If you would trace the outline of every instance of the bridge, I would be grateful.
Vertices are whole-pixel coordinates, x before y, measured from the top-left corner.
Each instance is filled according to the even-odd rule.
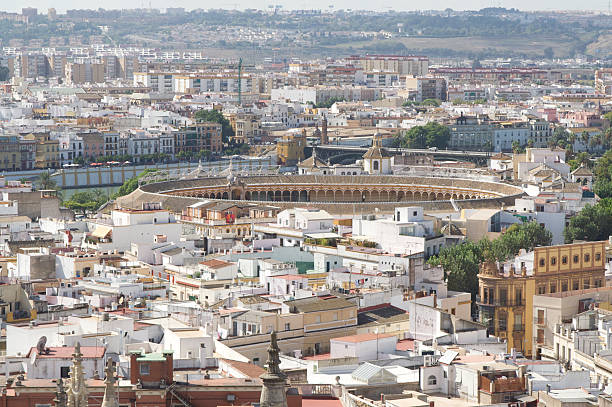
[[[398,148],[384,148],[390,153],[394,155],[408,154],[433,156],[434,159],[441,160],[469,161],[481,165],[485,165],[490,157],[496,153],[480,151],[469,151],[422,149]],[[370,148],[368,147],[340,145],[320,145],[315,147],[317,151],[317,157],[334,163],[338,163],[359,158]]]

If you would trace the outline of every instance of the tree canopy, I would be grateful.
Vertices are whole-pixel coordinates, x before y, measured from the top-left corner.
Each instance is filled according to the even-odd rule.
[[[612,150],[608,150],[603,156],[598,159],[594,168],[593,172],[596,180],[593,189],[594,191],[599,197],[604,198],[612,197]]]
[[[112,198],[115,199],[119,197],[127,195],[134,191],[138,188],[139,184],[139,179],[149,174],[158,171],[155,169],[146,169],[137,176],[131,178],[125,181],[116,193],[112,195]]]
[[[423,148],[436,147],[441,149],[446,148],[450,138],[450,132],[449,128],[436,122],[430,122],[423,126],[416,126],[407,131],[403,136],[399,136],[395,144],[400,147],[413,148]]]
[[[78,192],[72,195],[69,200],[65,201],[64,205],[68,208],[81,213],[91,212],[95,211],[108,201],[108,197],[106,193],[98,188],[91,191]]]
[[[612,198],[605,198],[594,205],[588,205],[583,208],[581,212],[571,218],[569,225],[565,228],[564,233],[566,242],[570,243],[576,240],[584,240],[591,241],[606,240],[612,233]]]

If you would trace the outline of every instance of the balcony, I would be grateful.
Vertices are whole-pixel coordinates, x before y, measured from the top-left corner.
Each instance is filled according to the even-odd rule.
[[[525,306],[525,300],[523,299],[520,299],[516,300],[486,300],[482,302],[477,302],[478,307],[479,306],[498,307],[518,307]]]

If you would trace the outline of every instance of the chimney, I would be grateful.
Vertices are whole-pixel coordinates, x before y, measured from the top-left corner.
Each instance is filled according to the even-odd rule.
[[[138,383],[139,377],[139,368],[137,360],[137,358],[141,356],[141,352],[139,351],[132,351],[130,354],[130,381],[133,385]]]
[[[173,383],[173,351],[164,351],[164,355],[166,360],[166,383],[169,385]]]

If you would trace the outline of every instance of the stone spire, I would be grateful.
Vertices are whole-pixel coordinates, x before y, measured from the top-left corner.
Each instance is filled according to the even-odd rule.
[[[287,402],[285,386],[286,382],[286,377],[282,372],[280,368],[279,348],[277,342],[276,332],[271,332],[271,341],[268,350],[267,372],[260,376],[263,381],[263,385],[260,400],[260,407],[287,407]]]
[[[102,407],[119,407],[118,399],[115,385],[116,381],[115,374],[115,366],[113,361],[109,358],[106,365],[105,372],[105,390],[103,399],[102,403]]]
[[[67,396],[66,391],[64,387],[62,378],[59,378],[57,382],[57,387],[53,401],[55,407],[66,407],[67,400]]]
[[[80,349],[80,343],[77,341],[73,355],[73,364],[70,371],[70,377],[67,392],[67,407],[88,407],[88,397],[82,364],[82,355]]]

